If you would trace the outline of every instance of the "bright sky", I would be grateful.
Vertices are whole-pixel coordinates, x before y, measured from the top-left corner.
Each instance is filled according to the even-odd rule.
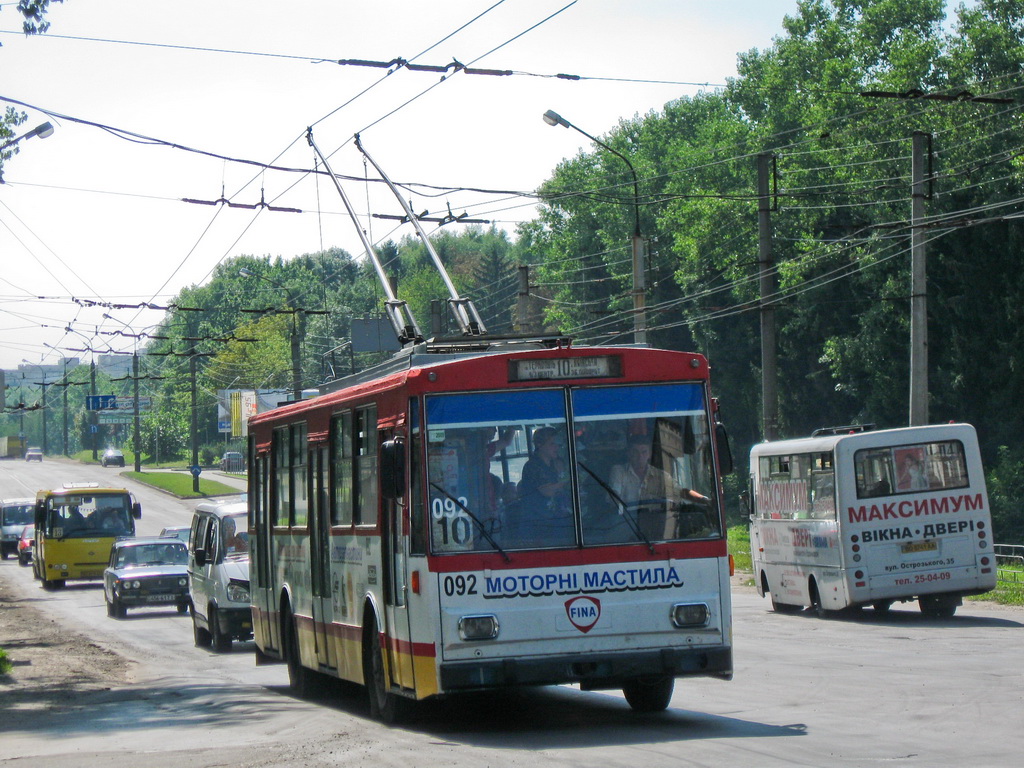
[[[0,97],[30,104],[20,135],[48,119],[56,126],[52,137],[26,139],[5,166],[0,201],[0,368],[16,368],[22,361],[56,363],[63,354],[89,359],[80,349],[132,351],[133,341],[96,331],[151,330],[163,313],[81,305],[93,301],[116,304],[167,303],[183,286],[205,283],[218,262],[242,254],[293,257],[336,245],[360,257],[365,251],[335,189],[307,174],[275,171],[117,136],[103,129],[61,118],[60,114],[222,156],[297,169],[313,168],[314,156],[303,135],[308,125],[336,173],[362,178],[366,173],[354,134],[393,181],[456,188],[529,191],[536,189],[562,159],[592,145],[580,133],[544,124],[540,116],[550,108],[595,137],[604,135],[621,119],[661,109],[666,102],[716,86],[735,74],[736,53],[770,46],[797,0],[476,0],[369,0],[359,3],[330,0],[177,0],[173,3],[141,3],[137,0],[68,0],[50,8],[51,34],[25,38],[15,4],[0,1]],[[510,230],[535,214],[527,199],[462,190],[427,198],[418,187],[413,209],[483,218]],[[375,242],[412,233],[412,226],[366,217],[368,212],[400,216],[400,204],[382,185],[344,182],[345,190]],[[389,62],[399,57],[417,64],[445,66],[455,60],[467,66],[516,72],[507,77],[408,71],[337,65],[343,59]],[[222,194],[233,202],[302,209],[296,213],[187,204],[181,198],[216,201]],[[560,73],[581,76],[578,81],[550,77]]]

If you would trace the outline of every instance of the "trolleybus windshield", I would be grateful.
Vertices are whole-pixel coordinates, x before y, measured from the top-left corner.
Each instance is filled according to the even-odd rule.
[[[530,390],[427,396],[425,425],[432,551],[442,553],[641,543],[708,538],[721,535],[708,416],[701,384],[667,384],[571,389]]]

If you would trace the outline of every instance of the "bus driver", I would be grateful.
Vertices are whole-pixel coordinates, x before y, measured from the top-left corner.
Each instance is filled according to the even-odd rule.
[[[637,513],[641,528],[648,537],[671,539],[696,533],[692,530],[681,530],[677,502],[696,504],[706,507],[711,505],[710,499],[694,490],[682,487],[666,472],[651,465],[651,447],[647,435],[633,434],[627,440],[627,464],[613,466],[610,477],[610,485],[620,499]],[[659,524],[663,516],[664,524]]]

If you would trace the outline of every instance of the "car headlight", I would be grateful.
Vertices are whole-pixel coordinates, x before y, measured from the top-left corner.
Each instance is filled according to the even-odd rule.
[[[458,630],[461,638],[466,641],[495,639],[499,631],[498,619],[492,615],[474,615],[461,617],[458,624]]]
[[[232,602],[241,602],[245,603],[249,602],[250,598],[248,587],[242,584],[235,582],[230,582],[227,586],[226,591],[228,599]]]
[[[710,614],[707,604],[699,603],[697,604],[677,604],[673,606],[671,616],[673,625],[678,628],[689,628],[705,626],[708,622]]]
[[[186,587],[188,583],[187,578],[183,577],[178,579],[178,585],[181,587]]]

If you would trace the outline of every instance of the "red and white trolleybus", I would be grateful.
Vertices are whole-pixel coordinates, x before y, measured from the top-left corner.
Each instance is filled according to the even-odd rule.
[[[323,674],[366,685],[374,715],[392,721],[409,700],[513,686],[577,683],[584,689],[622,689],[633,709],[651,711],[668,706],[675,678],[690,676],[732,677],[731,602],[720,476],[732,464],[710,392],[707,360],[700,355],[635,347],[573,347],[564,340],[478,341],[415,343],[379,369],[338,382],[332,391],[255,416],[249,423],[251,598],[258,655],[287,661],[291,684],[301,695]],[[647,467],[629,469],[634,449],[647,460]]]

